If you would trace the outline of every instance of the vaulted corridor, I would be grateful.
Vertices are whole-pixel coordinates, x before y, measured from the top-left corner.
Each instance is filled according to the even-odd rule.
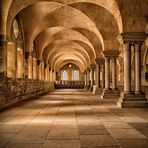
[[[117,107],[116,103],[117,99],[101,99],[99,95],[93,95],[89,92],[82,90],[70,90],[66,89],[64,90],[60,89],[41,96],[36,97],[31,100],[22,102],[19,104],[7,110],[0,113],[0,147],[11,148],[77,148],[100,148],[107,147],[140,148],[147,148],[148,144],[148,109],[125,109],[127,108],[122,109]]]
[[[148,0],[0,0],[0,148],[102,148],[111,148],[115,147],[126,148],[148,148]]]

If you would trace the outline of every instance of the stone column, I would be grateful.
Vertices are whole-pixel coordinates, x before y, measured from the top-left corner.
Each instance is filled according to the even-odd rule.
[[[28,76],[30,77],[28,77],[30,80],[33,79],[32,75],[33,77],[32,71],[33,73],[32,69],[33,71],[33,67],[32,63],[33,65],[32,60],[32,56],[31,53],[28,59]]]
[[[30,52],[25,52],[25,78],[28,79],[29,79],[29,62]]]
[[[90,67],[87,67],[87,88],[85,89],[89,90],[90,86]]]
[[[33,54],[32,54],[31,58],[32,66],[31,64],[32,68],[31,66],[32,71],[31,69],[32,73],[32,77],[31,75],[33,81],[34,77],[33,68]]]
[[[47,64],[45,64],[44,67],[44,79],[46,82],[47,78]]]
[[[7,77],[7,44],[6,37],[2,35],[0,35],[0,76],[3,80],[4,77]]]
[[[47,63],[46,71],[47,77],[47,81],[49,81],[49,65]]]
[[[94,71],[96,67],[96,65],[95,64],[91,64],[90,66],[91,72],[91,76],[90,74],[91,79],[90,82],[91,82],[90,86],[89,91],[93,92],[94,80]]]
[[[37,80],[37,62],[36,58],[33,58],[33,79],[36,80]]]
[[[141,47],[142,43],[140,42],[134,44],[135,50],[135,93],[137,94],[142,93],[141,86]]]
[[[132,33],[123,33],[120,38],[121,43],[124,45],[124,91],[122,92],[117,104],[120,107],[127,108],[144,107],[148,107],[148,102],[146,98],[144,93],[142,93],[141,88],[141,58],[140,53],[141,43],[143,43],[147,36],[145,33],[136,33],[130,32]],[[133,92],[131,92],[131,44],[133,44],[135,48],[134,53],[135,51],[135,66],[134,64],[135,72],[135,91]]]
[[[94,79],[94,70],[96,67],[96,65],[95,64],[91,64],[90,66],[91,70],[91,84],[90,91],[92,92],[93,91]]]
[[[0,34],[0,98],[1,102],[0,107],[1,108],[5,106],[5,102],[7,102],[4,100],[8,100],[7,94],[9,93],[6,91],[5,92],[3,88],[5,88],[5,87],[8,88],[7,75],[7,44],[6,37]],[[4,89],[6,90],[8,89]]]
[[[101,87],[104,88],[105,86],[105,66],[104,62],[101,66],[102,70],[102,80]]]
[[[104,98],[108,99],[111,98],[115,98],[119,97],[119,91],[117,91],[116,80],[116,59],[118,56],[120,52],[117,50],[106,50],[103,52],[105,59],[105,89],[104,89],[101,97]],[[112,74],[112,90],[110,87],[110,74]],[[112,69],[110,72],[110,61],[112,61]]]
[[[40,71],[40,68],[41,60],[37,60],[37,69],[36,67],[37,73],[36,71],[37,76],[37,80],[40,80],[40,73],[39,75]]]
[[[85,80],[85,88],[87,85],[87,70],[84,70]]]
[[[54,73],[54,69],[52,69],[52,81],[54,81],[55,77]]]
[[[106,57],[105,58],[105,89],[108,90],[110,89],[110,58]]]
[[[112,58],[112,88],[113,90],[117,89],[117,83],[116,80],[117,82],[116,78],[117,80],[116,75],[116,58]]]
[[[127,43],[124,43],[124,93],[131,93],[131,44],[129,42],[125,42]]]
[[[96,60],[95,60],[97,65],[96,68],[96,84],[93,88],[93,92],[94,94],[98,94],[102,93],[103,89],[101,87],[101,83],[100,78],[101,74],[100,76],[102,65],[103,65],[105,60],[103,59],[105,58],[96,58]]]
[[[112,95],[114,95],[114,98],[119,98],[120,94],[120,92],[117,88],[117,73],[116,75],[117,71],[116,62],[117,58],[120,53],[121,52],[116,51],[116,54],[115,52],[111,59],[112,63]]]
[[[100,82],[100,73],[101,65],[97,64],[96,69],[96,86],[100,88],[101,87]]]
[[[49,81],[53,81],[51,79],[51,67],[49,67]]]

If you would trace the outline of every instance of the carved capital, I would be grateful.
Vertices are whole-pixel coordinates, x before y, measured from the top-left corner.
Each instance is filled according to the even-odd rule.
[[[5,39],[1,34],[0,37],[0,49],[2,47],[6,47],[7,45],[7,40],[5,40]]]
[[[142,42],[143,43],[146,39],[148,35],[148,34],[147,34],[143,32],[123,32],[125,33],[121,33],[121,34],[118,38],[118,39],[120,42],[120,43],[124,44],[122,43],[131,42],[129,43]]]
[[[120,52],[117,50],[106,50],[102,52],[104,53],[103,54],[105,58],[105,59],[109,59],[116,58],[119,56]]]
[[[91,72],[89,71],[91,70],[90,67],[87,67],[87,71]]]
[[[148,36],[145,41],[145,44],[148,48]]]
[[[96,58],[95,60],[98,65],[104,64],[105,63],[105,59],[103,58]]]
[[[82,75],[85,75],[85,72],[82,72]]]
[[[30,54],[30,52],[25,52],[25,59],[27,60],[29,58]]]
[[[44,66],[45,70],[46,69],[48,65],[46,63]]]
[[[51,67],[49,67],[49,72],[51,69]]]
[[[96,65],[94,64],[90,64],[91,71],[92,69],[93,71],[96,67]]]
[[[40,65],[41,64],[41,60],[37,60],[37,65]]]
[[[85,75],[87,72],[87,70],[84,70]]]

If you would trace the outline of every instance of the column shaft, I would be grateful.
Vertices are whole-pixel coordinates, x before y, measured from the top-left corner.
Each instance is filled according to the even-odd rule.
[[[105,58],[105,89],[110,89],[110,59],[109,58]]]
[[[138,44],[135,44],[135,93],[137,93],[141,92],[141,47],[140,43],[136,43]]]
[[[85,87],[87,84],[87,71],[85,71]]]
[[[87,84],[89,87],[90,76],[90,72],[91,71],[87,70]]]
[[[25,78],[29,79],[29,61],[30,53],[29,52],[25,52]]]
[[[91,86],[95,85],[94,84],[94,69],[91,69]]]
[[[0,35],[0,74],[1,76],[5,76],[6,78],[7,74],[7,42],[2,35],[1,37]]]
[[[100,84],[100,66],[101,65],[97,64],[97,68],[96,71],[97,69],[96,74],[96,85],[100,88],[101,87]]]
[[[44,80],[47,80],[47,65],[44,65]]]
[[[102,88],[106,87],[105,86],[105,66],[106,65],[102,64]]]
[[[36,74],[37,80],[40,80],[40,73],[39,75],[40,71],[40,60],[37,60],[37,69],[36,67],[37,73],[36,71],[37,76]]]
[[[124,92],[128,93],[131,92],[131,47],[129,43],[125,43],[124,46]]]
[[[116,58],[112,58],[112,88],[114,91],[117,87],[117,83],[116,72]]]
[[[33,69],[34,71],[33,66],[34,66],[33,63],[33,54],[32,56],[32,79],[34,79],[34,74]]]

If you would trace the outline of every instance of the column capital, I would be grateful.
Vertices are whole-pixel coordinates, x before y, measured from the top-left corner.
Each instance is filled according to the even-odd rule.
[[[7,44],[6,36],[1,34],[0,35],[0,47],[6,46]]]
[[[119,56],[120,52],[121,51],[115,50],[106,50],[102,52],[104,53],[103,54],[106,59],[110,59],[115,58],[115,59]]]
[[[87,71],[90,71],[91,70],[90,67],[87,67]]]
[[[51,71],[51,67],[49,67],[49,71]]]
[[[145,41],[145,44],[148,48],[148,36]]]
[[[90,64],[90,67],[93,71],[96,67],[96,65],[94,64]]]
[[[3,60],[2,51],[3,53],[2,49],[3,50],[6,48],[7,44],[6,36],[5,35],[1,35],[0,33],[0,64]]]
[[[37,60],[37,65],[40,65],[41,64],[41,60]]]
[[[46,69],[48,65],[49,64],[45,64],[44,67]]]
[[[18,40],[16,41],[17,43],[17,47],[21,48],[22,50],[23,46],[23,41]]]
[[[29,58],[30,54],[29,50],[28,52],[27,50],[25,53],[25,59],[27,60]]]
[[[104,64],[105,63],[105,59],[103,58],[96,58],[95,60],[98,65]]]
[[[85,72],[82,72],[82,75],[85,75]]]
[[[118,37],[117,40],[118,38],[118,40],[122,45],[127,42],[131,44],[135,43],[136,42],[142,42],[143,43],[146,39],[148,35],[148,34],[147,34],[144,32],[123,32],[125,33],[121,33]]]
[[[87,70],[84,70],[85,75],[87,72]]]

